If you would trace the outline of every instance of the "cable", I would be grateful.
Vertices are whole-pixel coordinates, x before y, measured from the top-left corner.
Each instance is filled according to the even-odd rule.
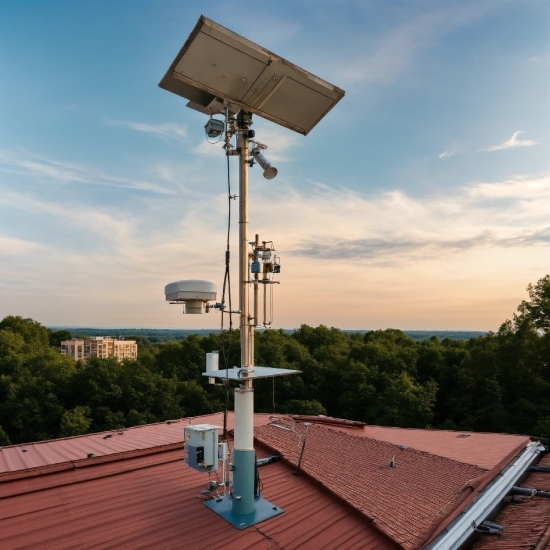
[[[274,310],[274,292],[273,287],[274,287],[273,281],[270,285],[270,320],[269,324],[271,328],[273,326]],[[271,278],[273,280],[273,274]]]
[[[229,155],[226,155],[227,163],[227,182],[228,204],[228,215],[227,236],[225,258],[225,269],[221,304],[225,305],[226,286],[227,287],[229,308],[229,340],[226,352],[224,333],[224,322],[225,308],[222,306],[221,315],[221,330],[220,339],[221,349],[226,371],[225,388],[225,404],[224,415],[223,440],[227,441],[227,417],[229,402],[229,381],[227,376],[232,342],[232,328],[233,330],[231,284],[230,275],[230,242],[231,220],[231,202],[232,198],[231,193],[230,166]],[[226,126],[226,136],[228,136],[227,132],[228,124],[228,110],[226,106],[225,120]]]

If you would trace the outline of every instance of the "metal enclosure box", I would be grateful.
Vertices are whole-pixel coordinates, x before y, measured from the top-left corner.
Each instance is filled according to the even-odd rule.
[[[202,423],[201,425],[191,425],[184,427],[184,460],[185,464],[201,472],[210,472],[218,470],[218,433],[219,427]]]

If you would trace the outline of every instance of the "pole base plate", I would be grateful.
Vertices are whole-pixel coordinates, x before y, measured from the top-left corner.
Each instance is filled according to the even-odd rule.
[[[233,505],[233,499],[226,495],[219,500],[213,499],[205,501],[204,505],[216,513],[235,527],[240,530],[250,526],[261,522],[276,516],[284,512],[283,509],[261,498],[255,501],[255,511],[248,514],[235,514],[232,509]]]

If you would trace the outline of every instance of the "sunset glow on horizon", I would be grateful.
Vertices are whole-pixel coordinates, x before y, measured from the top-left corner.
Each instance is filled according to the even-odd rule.
[[[266,181],[257,165],[250,172],[250,235],[273,241],[281,260],[280,284],[275,287],[274,328],[324,324],[345,329],[460,330],[496,331],[527,296],[526,287],[550,272],[549,54],[547,1],[503,1],[352,3],[329,0],[316,3],[282,1],[263,5],[245,1],[237,11],[232,3],[214,0],[204,15],[347,91],[345,96],[306,138],[254,116],[255,138],[269,146],[265,154],[278,169],[277,179]],[[215,282],[221,298],[227,225],[226,158],[221,144],[208,144],[203,129],[207,117],[185,107],[186,101],[156,86],[201,14],[194,3],[167,1],[81,3],[31,0],[0,5],[0,48],[4,74],[0,87],[0,317],[10,315],[28,316],[48,326],[180,328],[220,328],[220,313],[182,316],[181,307],[166,304],[163,287],[172,280],[197,278]],[[238,301],[238,203],[232,202],[232,285],[234,306]],[[238,162],[230,159],[232,193],[238,193]]]

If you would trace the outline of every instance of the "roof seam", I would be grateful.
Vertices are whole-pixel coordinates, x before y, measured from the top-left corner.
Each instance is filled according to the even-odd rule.
[[[134,471],[142,470],[158,466],[160,464],[167,464],[171,462],[176,462],[181,461],[181,457],[178,457],[159,462],[158,461],[139,466],[132,466],[113,472],[97,476],[91,476],[81,479],[68,481],[64,483],[58,483],[54,486],[57,488],[81,484],[96,479],[103,479]],[[45,486],[35,489],[12,493],[6,495],[0,496],[0,500],[8,499],[15,496],[27,495],[41,492],[51,490],[52,486]],[[124,457],[116,461],[107,461],[93,466],[99,467],[105,464],[125,460]],[[61,470],[67,472],[74,471],[72,468],[65,470]],[[60,473],[60,470],[51,473]],[[141,457],[133,457],[134,458],[143,458]],[[130,459],[131,457],[127,457],[126,459]]]
[[[94,458],[71,459],[49,465],[44,465],[28,468],[24,470],[18,470],[0,473],[0,482],[8,482],[26,478],[50,475],[61,471],[76,470],[83,468],[98,466],[108,463],[158,454],[181,448],[183,449],[183,438],[181,442],[173,443],[135,450],[127,450],[115,453],[98,456]]]

